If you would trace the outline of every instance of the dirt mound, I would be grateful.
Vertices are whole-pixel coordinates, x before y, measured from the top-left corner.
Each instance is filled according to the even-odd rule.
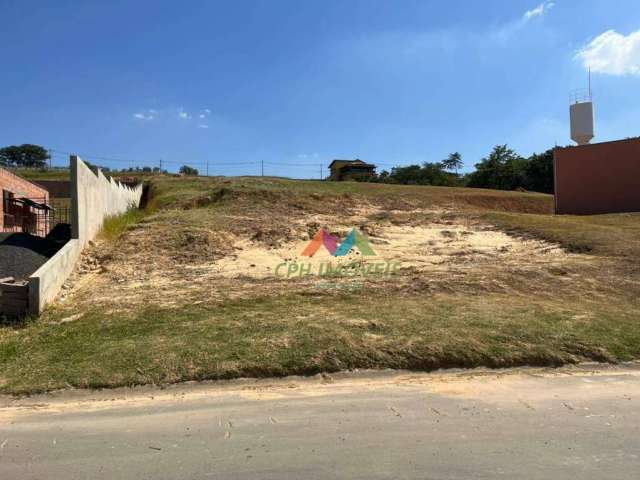
[[[304,262],[317,271],[321,264],[329,262],[350,274],[359,274],[376,262],[393,262],[400,265],[392,286],[385,277],[379,281],[382,294],[404,288],[455,289],[450,283],[464,285],[464,289],[501,288],[494,282],[466,283],[462,276],[482,276],[491,269],[498,277],[508,275],[515,269],[542,270],[549,264],[562,266],[567,254],[553,245],[505,234],[452,207],[463,205],[470,198],[512,198],[499,192],[467,192],[464,200],[450,197],[452,189],[290,182],[278,179],[169,179],[161,192],[154,187],[151,203],[162,207],[123,235],[116,246],[102,247],[110,252],[90,263],[75,280],[80,287],[70,289],[71,296],[91,298],[95,303],[120,301],[123,307],[143,304],[176,305],[191,302],[216,302],[228,297],[270,295],[293,290],[318,294],[318,277],[283,278],[279,273],[295,268],[294,264]],[[300,255],[310,241],[322,227],[342,241],[354,228],[367,238],[376,255],[366,258],[356,247],[343,257],[333,257],[323,248],[311,258]],[[337,276],[330,285],[351,285],[353,280]],[[444,281],[443,273],[453,280]]]

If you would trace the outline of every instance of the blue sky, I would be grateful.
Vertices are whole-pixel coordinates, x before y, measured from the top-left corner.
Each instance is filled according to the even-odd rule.
[[[172,171],[185,162],[203,171],[208,160],[210,174],[260,174],[259,161],[265,161],[265,174],[316,178],[333,158],[360,158],[384,167],[444,159],[450,151],[460,151],[468,169],[497,144],[506,143],[523,155],[568,143],[568,92],[587,85],[586,63],[592,65],[596,123],[596,142],[640,135],[640,6],[636,0],[557,0],[553,2],[503,0],[461,1],[396,0],[250,1],[50,1],[44,2],[0,0],[0,55],[4,65],[0,81],[3,114],[0,118],[0,145],[35,143],[54,149],[127,161],[92,160],[106,166],[157,165],[161,157]],[[67,159],[57,153],[53,164],[62,165]]]

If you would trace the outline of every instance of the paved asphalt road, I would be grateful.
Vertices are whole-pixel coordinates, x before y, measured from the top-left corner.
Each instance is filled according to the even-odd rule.
[[[189,479],[356,478],[483,479],[487,478],[528,479],[640,479],[640,364],[617,367],[584,366],[559,370],[525,369],[498,371],[459,371],[424,374],[402,372],[368,373],[323,377],[181,385],[163,389],[140,388],[95,392],[66,392],[23,399],[0,398],[0,479]]]

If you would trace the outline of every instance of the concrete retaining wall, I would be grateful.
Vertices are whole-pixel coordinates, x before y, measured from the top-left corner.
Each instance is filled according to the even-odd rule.
[[[72,271],[86,243],[94,238],[100,230],[106,217],[124,213],[130,208],[139,206],[143,188],[141,184],[134,188],[126,186],[104,176],[99,169],[95,174],[78,156],[71,156],[71,213],[72,239],[59,251],[37,270],[29,279],[29,312],[34,315],[39,315],[47,304],[53,300]]]
[[[142,195],[142,184],[134,188],[124,185],[112,179],[107,179],[100,170],[95,173],[82,162],[78,156],[71,156],[71,176],[72,188],[71,195],[72,238],[78,239],[83,245],[88,241],[94,238],[100,230],[106,217],[120,214],[125,212],[130,208],[138,206]]]
[[[39,315],[47,304],[54,300],[64,283],[71,273],[80,256],[82,249],[81,243],[76,239],[70,239],[59,251],[37,270],[34,274],[29,277],[29,313],[33,315]]]

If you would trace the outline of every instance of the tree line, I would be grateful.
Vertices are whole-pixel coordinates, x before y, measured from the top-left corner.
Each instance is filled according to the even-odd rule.
[[[506,145],[496,145],[487,157],[483,158],[476,164],[473,172],[460,175],[458,170],[464,166],[460,153],[456,152],[452,153],[444,160],[437,162],[426,162],[420,165],[413,165],[394,167],[390,171],[384,170],[378,174],[356,176],[354,180],[371,182],[414,185],[455,186],[509,190],[521,189],[546,193],[553,193],[553,149],[538,154],[534,154],[527,158],[521,156]],[[0,166],[22,168],[45,168],[50,158],[49,151],[38,145],[24,144],[0,148]],[[130,167],[119,172],[141,173],[167,173],[157,167]],[[184,175],[198,175],[198,170],[184,164],[178,171]],[[107,167],[99,167],[104,171],[114,173],[119,170],[111,170]],[[86,161],[91,168],[95,166]]]
[[[24,144],[20,145],[13,145],[0,148],[0,166],[12,168],[27,168],[42,169],[46,168],[51,157],[49,151],[42,146],[31,144]],[[100,169],[104,172],[119,173],[168,173],[166,169],[160,169],[159,167],[139,166],[119,169],[120,170],[98,165],[84,159],[84,163],[92,169]],[[185,175],[198,175],[198,170],[187,165],[180,166],[179,173]]]
[[[527,158],[521,156],[506,145],[497,145],[488,156],[483,158],[475,166],[475,171],[461,175],[457,171],[464,166],[460,153],[454,152],[445,159],[439,162],[426,162],[420,165],[411,165],[391,168],[391,171],[384,170],[378,174],[370,175],[361,175],[353,178],[358,181],[411,185],[453,186],[507,190],[527,190],[545,193],[553,193],[554,188],[553,171],[553,148],[539,154],[534,154]]]

